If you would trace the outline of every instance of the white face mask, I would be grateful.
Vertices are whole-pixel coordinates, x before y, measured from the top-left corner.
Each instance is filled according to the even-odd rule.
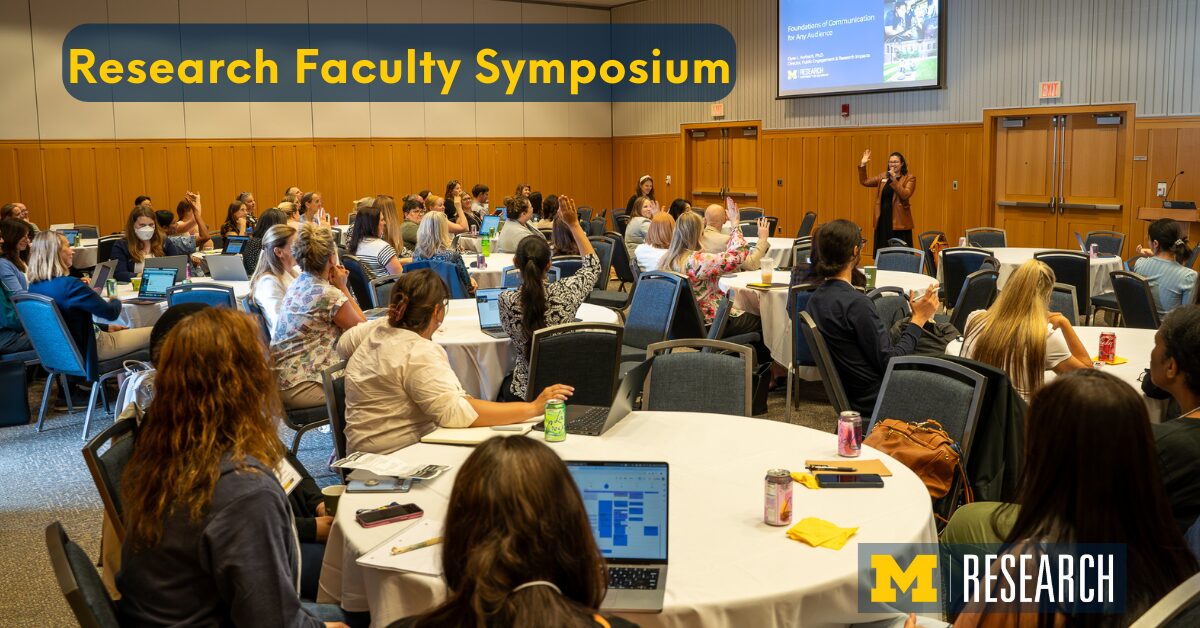
[[[135,232],[138,238],[143,241],[148,241],[152,239],[156,230],[155,226],[143,226],[135,229]]]

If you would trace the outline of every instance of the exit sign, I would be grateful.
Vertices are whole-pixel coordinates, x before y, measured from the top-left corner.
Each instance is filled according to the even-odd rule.
[[[715,103],[710,105],[710,112],[712,117],[717,118],[724,116],[724,103]]]
[[[1057,99],[1061,97],[1061,81],[1039,82],[1039,99]]]

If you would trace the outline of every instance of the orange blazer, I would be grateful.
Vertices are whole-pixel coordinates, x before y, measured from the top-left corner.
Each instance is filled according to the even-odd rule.
[[[890,183],[893,190],[892,225],[893,230],[910,230],[914,228],[910,199],[916,188],[916,176],[908,173]],[[881,211],[881,199],[883,191],[883,183],[886,178],[886,172],[872,177],[866,177],[866,167],[860,164],[858,168],[859,179],[861,186],[878,188],[875,196],[873,225],[878,222]]]

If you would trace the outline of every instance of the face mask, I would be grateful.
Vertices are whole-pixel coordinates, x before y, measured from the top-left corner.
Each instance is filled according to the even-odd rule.
[[[152,239],[156,230],[154,226],[143,226],[135,229],[135,232],[138,238],[143,241],[148,241]]]

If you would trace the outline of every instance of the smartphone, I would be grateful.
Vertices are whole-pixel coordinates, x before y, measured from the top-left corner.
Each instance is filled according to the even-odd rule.
[[[824,488],[882,488],[884,485],[881,476],[877,474],[815,474],[819,487]]]
[[[414,519],[423,516],[423,510],[415,504],[394,504],[380,508],[360,510],[356,515],[356,519],[362,527],[367,528],[383,525],[395,522]]]

